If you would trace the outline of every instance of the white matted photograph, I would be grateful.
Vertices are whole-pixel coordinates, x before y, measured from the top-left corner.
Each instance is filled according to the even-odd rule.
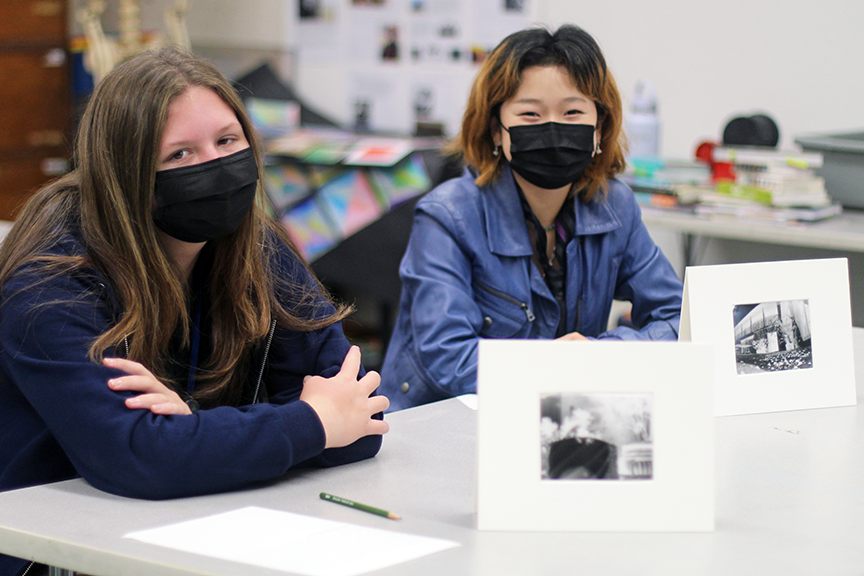
[[[742,375],[813,368],[813,363],[808,299],[777,302],[775,301],[756,304],[738,304],[733,307],[733,319],[735,339],[736,369],[738,374]]]
[[[669,342],[592,342],[532,340],[483,340],[480,344],[478,371],[478,455],[477,524],[479,530],[520,531],[645,532],[712,531],[714,526],[714,465],[712,389],[712,346]]]
[[[679,341],[712,344],[715,352],[714,399],[715,415],[720,416],[856,405],[856,396],[852,350],[848,266],[845,258],[687,267],[686,271]]]
[[[555,393],[540,395],[541,414],[540,427],[541,457],[541,478],[547,480],[648,480],[652,479],[651,394],[620,394]]]

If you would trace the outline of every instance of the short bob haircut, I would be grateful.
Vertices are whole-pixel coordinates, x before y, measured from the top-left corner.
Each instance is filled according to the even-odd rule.
[[[492,128],[497,122],[501,105],[517,92],[524,69],[537,66],[560,66],[568,72],[578,90],[593,100],[598,108],[598,121],[601,125],[600,147],[602,151],[589,166],[574,187],[582,201],[587,202],[605,191],[606,180],[623,171],[625,167],[625,145],[622,132],[622,107],[619,92],[598,45],[588,33],[575,25],[564,25],[553,33],[544,28],[530,28],[509,35],[495,48],[482,65],[473,84],[463,119],[462,130],[451,148],[478,172],[476,182],[478,186],[485,186],[500,177],[502,155],[493,155],[494,147]]]

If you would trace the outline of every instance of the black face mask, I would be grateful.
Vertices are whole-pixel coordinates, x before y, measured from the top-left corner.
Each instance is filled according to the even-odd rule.
[[[258,169],[251,147],[233,154],[195,165],[156,172],[154,191],[157,205],[152,217],[156,226],[168,235],[185,242],[204,242],[223,237],[236,231],[254,204],[258,175]]]
[[[556,190],[573,183],[593,161],[595,125],[548,122],[541,124],[520,125],[507,128],[502,126],[510,135],[510,165],[515,172],[530,183],[543,189]]]

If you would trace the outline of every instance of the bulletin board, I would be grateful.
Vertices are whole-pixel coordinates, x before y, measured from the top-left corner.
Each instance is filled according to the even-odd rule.
[[[300,68],[310,66],[345,75],[345,96],[340,117],[348,119],[348,129],[414,135],[419,124],[440,126],[444,135],[454,135],[458,132],[471,83],[484,56],[509,34],[530,26],[531,0],[299,0],[289,17],[287,36],[292,39]]]

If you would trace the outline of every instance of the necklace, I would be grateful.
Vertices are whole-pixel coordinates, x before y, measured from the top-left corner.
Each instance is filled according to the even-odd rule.
[[[547,232],[552,230],[555,229],[556,224],[553,222],[552,224],[543,227],[544,231],[548,231]]]

